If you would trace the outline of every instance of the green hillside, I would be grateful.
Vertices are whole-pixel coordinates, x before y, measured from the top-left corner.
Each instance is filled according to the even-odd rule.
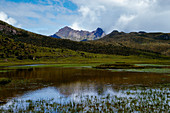
[[[154,33],[136,32],[126,33],[115,31],[113,31],[113,32],[101,39],[97,41],[93,42],[94,43],[102,43],[100,42],[107,44],[113,44],[118,46],[131,48],[143,50],[148,51],[156,52],[160,54],[170,56],[170,33]]]
[[[30,60],[57,60],[61,58],[61,59],[71,57],[76,57],[80,59],[81,58],[96,58],[101,56],[98,54],[93,54],[80,51],[75,51],[68,49],[52,48],[46,47],[42,47],[34,46],[34,45],[21,42],[15,42],[14,40],[4,36],[0,35],[0,58],[3,59],[23,60],[27,59]]]
[[[8,24],[1,21],[0,22],[0,33],[1,35],[12,39],[16,42],[20,42],[30,44],[41,47],[60,48],[65,48],[77,51],[83,51],[92,53],[109,54],[122,55],[127,56],[131,55],[144,56],[156,58],[162,57],[161,54],[151,51],[146,50],[142,50],[134,48],[126,47],[127,46],[122,46],[111,44],[107,44],[107,45],[104,43],[96,44],[89,42],[78,42],[62,39],[57,39],[41,35],[33,33],[20,29],[14,27]]]
[[[58,63],[103,63],[120,62],[118,61],[125,62],[136,62],[149,61],[152,59],[167,60],[170,58],[167,56],[163,55],[159,52],[145,49],[130,47],[123,45],[123,41],[122,40],[122,44],[115,41],[107,41],[113,38],[108,36],[107,36],[102,39],[95,41],[81,42],[77,42],[69,40],[62,39],[58,39],[50,37],[37,34],[17,28],[14,27],[4,22],[0,21],[0,60],[1,64],[11,62],[20,62],[21,64],[21,61],[28,62],[34,62],[43,63],[45,62]]]

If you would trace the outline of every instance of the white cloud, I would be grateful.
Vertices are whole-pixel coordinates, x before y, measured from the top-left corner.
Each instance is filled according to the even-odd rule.
[[[74,22],[70,27],[75,30],[86,30],[82,28],[80,28],[78,23]]]
[[[46,35],[50,35],[55,33],[58,29],[67,25],[67,26],[72,24],[75,19],[75,12],[68,9],[62,6],[62,2],[59,0],[43,0],[37,4],[20,2],[19,3],[6,1],[7,0],[0,0],[0,11],[2,11],[9,15],[11,17],[15,18],[19,24],[20,23],[22,26],[22,28],[33,32],[42,34]],[[60,5],[54,3],[58,1],[60,1]],[[42,0],[38,0],[40,1]]]
[[[9,16],[5,13],[1,11],[0,14],[0,20],[1,20],[10,24],[14,25],[18,22],[13,18],[11,17],[7,17]]]
[[[98,27],[101,27],[108,33],[115,29],[122,31],[128,32],[135,31],[143,30],[148,31],[155,31],[170,32],[170,21],[169,23],[170,17],[170,2],[168,2],[168,0],[161,1],[163,0],[72,0],[74,3],[78,5],[79,9],[79,17],[74,21],[73,26],[76,22],[76,27],[79,28],[83,28],[88,30],[92,30]]]
[[[129,16],[125,15],[121,15],[119,19],[118,19],[116,24],[114,25],[114,29],[120,29],[118,30],[124,29],[124,27],[130,23],[130,22],[134,20],[136,16],[134,15],[127,15]]]
[[[170,0],[70,0],[78,6],[78,9],[75,11],[73,11],[64,7],[63,3],[68,0],[38,0],[42,1],[37,4],[27,3],[21,2],[19,3],[11,2],[4,0],[0,0],[0,11],[6,14],[1,14],[0,18],[12,24],[20,23],[22,26],[22,28],[38,33],[49,35],[54,33],[62,27],[66,26],[70,26],[77,30],[95,30],[98,26],[102,28],[108,33],[115,29],[127,32],[143,30],[148,31],[153,31],[170,32]],[[17,23],[16,22],[17,19]]]

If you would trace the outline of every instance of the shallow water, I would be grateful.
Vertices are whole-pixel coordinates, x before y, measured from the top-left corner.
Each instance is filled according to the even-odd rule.
[[[45,67],[39,68],[31,67],[27,69],[16,69],[12,71],[8,72],[1,72],[0,77],[5,77],[9,78],[13,80],[35,80],[32,82],[25,83],[21,85],[11,85],[7,87],[2,87],[0,91],[0,101],[8,101],[8,105],[13,99],[22,100],[38,100],[42,99],[43,100],[54,99],[55,102],[64,102],[62,103],[73,101],[79,101],[81,96],[88,96],[86,95],[100,97],[109,95],[114,96],[121,97],[136,96],[134,95],[127,95],[126,92],[135,90],[131,88],[135,88],[140,91],[140,87],[145,87],[154,89],[157,84],[170,83],[170,76],[167,76],[167,74],[161,73],[162,74],[157,73],[123,72],[114,72],[107,70],[99,70],[87,68],[73,68]]]

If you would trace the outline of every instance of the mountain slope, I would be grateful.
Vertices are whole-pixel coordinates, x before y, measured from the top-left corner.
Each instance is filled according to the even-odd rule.
[[[69,39],[75,41],[90,40],[94,40],[99,39],[105,36],[105,35],[104,31],[100,28],[98,28],[94,31],[90,32],[89,31],[85,31],[81,30],[82,31],[76,30],[75,30],[67,26],[61,29],[53,35],[50,36],[56,38],[56,36],[61,37],[63,39]]]
[[[105,56],[109,57],[111,57],[107,55],[103,55],[90,53],[79,51],[75,51],[68,49],[53,48],[45,47],[34,46],[34,45],[21,42],[15,42],[13,39],[0,35],[0,63],[9,62],[11,61],[12,63],[18,61],[20,61],[19,62],[23,60],[27,62],[33,61],[44,62],[60,62],[59,58],[60,59],[62,63],[66,61],[62,61],[62,60],[66,59],[67,62],[70,62],[70,59],[72,63],[74,62],[78,62],[83,59],[83,60],[94,59],[105,57]],[[76,61],[74,60],[75,58],[76,60]]]
[[[105,43],[106,45],[108,44],[112,44],[117,46],[133,48],[142,50],[146,50],[151,51],[170,56],[170,33],[154,33],[136,32],[126,33],[122,32],[114,31],[113,32],[109,34],[101,39],[98,40],[92,43],[98,44],[96,43]]]
[[[64,49],[62,48],[70,49],[76,51],[83,51],[92,53],[109,54],[123,55],[125,56],[132,55],[144,57],[155,58],[165,58],[159,53],[157,53],[152,51],[136,49],[137,48],[132,48],[124,46],[117,45],[111,44],[105,44],[105,42],[100,41],[102,42],[96,44],[93,42],[77,42],[69,40],[63,39],[59,39],[41,35],[33,33],[20,29],[14,27],[4,22],[0,21],[0,35],[2,35],[2,37],[6,37],[15,41],[13,42],[20,43],[24,43],[33,45],[39,47],[58,48]]]

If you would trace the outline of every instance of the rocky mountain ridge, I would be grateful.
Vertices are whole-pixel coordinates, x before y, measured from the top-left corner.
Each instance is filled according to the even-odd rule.
[[[87,31],[80,30],[79,32],[79,30],[75,30],[67,26],[61,29],[53,35],[50,36],[56,38],[69,39],[75,41],[81,41],[92,40],[96,40],[101,38],[105,36],[106,35],[104,31],[100,28],[98,28],[94,31],[91,32]]]
[[[158,33],[134,32],[128,33],[120,32],[115,30],[111,33],[97,40],[90,41],[84,40],[80,42],[64,39],[55,38],[38,34],[27,31],[10,25],[2,21],[0,21],[0,35],[3,39],[2,39],[0,45],[1,46],[1,44],[6,43],[2,40],[5,39],[9,39],[13,40],[14,44],[15,45],[21,44],[22,47],[25,47],[22,45],[29,44],[39,47],[57,48],[66,49],[70,49],[74,51],[81,51],[100,54],[111,54],[127,56],[132,55],[144,57],[155,58],[165,58],[165,56],[170,56],[170,41],[169,36],[170,38],[170,33]],[[1,47],[0,51],[0,53],[3,49]],[[97,34],[99,34],[99,28],[98,30]],[[97,38],[96,32],[92,34],[95,34]],[[14,47],[15,49],[15,46],[12,46],[12,48]],[[28,54],[27,51],[26,54]]]

